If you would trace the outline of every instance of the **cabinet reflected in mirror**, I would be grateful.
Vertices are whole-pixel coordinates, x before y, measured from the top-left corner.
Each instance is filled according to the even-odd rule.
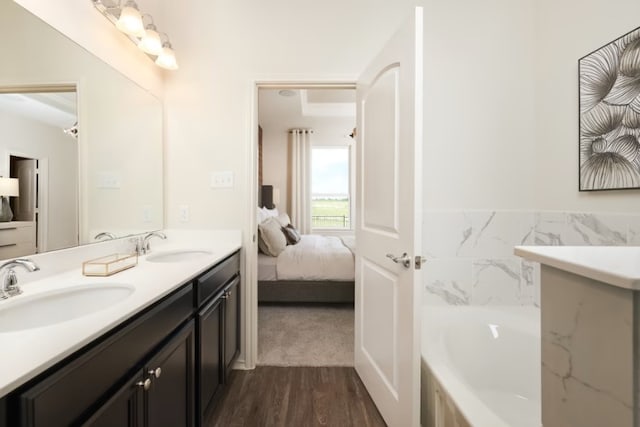
[[[157,98],[85,50],[12,1],[0,3],[0,56],[6,59],[0,69],[0,176],[18,178],[20,182],[20,196],[10,198],[15,215],[13,223],[0,222],[0,259],[29,255],[23,250],[19,253],[2,253],[2,247],[30,233],[35,236],[31,253],[48,251],[93,242],[100,232],[110,232],[118,237],[163,228],[162,147],[162,104]],[[34,230],[27,233],[21,228],[32,222]]]

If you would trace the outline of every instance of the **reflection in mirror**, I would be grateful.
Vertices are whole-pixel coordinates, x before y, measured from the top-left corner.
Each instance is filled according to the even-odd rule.
[[[0,124],[4,134],[0,141],[0,177],[17,177],[20,182],[20,195],[9,198],[16,217],[11,221],[0,222],[0,259],[8,258],[93,242],[99,233],[108,232],[118,237],[163,228],[162,149],[162,106],[157,98],[13,2],[0,2],[0,57],[6,58],[0,70]],[[30,223],[34,230],[25,231]],[[26,245],[21,245],[25,239],[31,241]],[[36,168],[37,174],[28,168]]]
[[[0,93],[0,126],[3,130],[4,138],[0,139],[0,151],[5,151],[5,162],[3,168],[8,176],[17,180],[18,191],[10,200],[11,215],[3,217],[5,230],[0,235],[8,246],[4,250],[4,256],[20,256],[78,245],[78,167],[76,86],[57,86],[44,89],[40,87],[22,88],[14,93]],[[5,236],[12,229],[19,230],[20,238]]]

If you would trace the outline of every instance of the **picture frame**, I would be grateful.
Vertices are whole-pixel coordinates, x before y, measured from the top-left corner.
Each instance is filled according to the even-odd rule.
[[[640,188],[640,27],[631,31],[582,57],[578,60],[579,78],[579,191],[593,191],[631,189]]]

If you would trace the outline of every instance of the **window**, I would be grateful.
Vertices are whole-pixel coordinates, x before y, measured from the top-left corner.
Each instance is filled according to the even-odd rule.
[[[312,146],[311,161],[311,205],[312,229],[351,229],[350,167],[350,151],[348,146],[332,147]]]

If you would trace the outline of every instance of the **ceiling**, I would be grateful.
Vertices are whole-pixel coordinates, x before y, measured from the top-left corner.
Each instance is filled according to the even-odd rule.
[[[259,124],[265,129],[277,129],[310,128],[316,130],[327,128],[338,129],[342,136],[349,135],[355,126],[355,90],[351,89],[287,89],[293,96],[284,96],[279,93],[281,89],[260,88],[259,93]]]
[[[48,125],[63,129],[71,127],[77,122],[76,107],[76,92],[48,92],[46,93],[18,93],[0,94],[0,112],[7,112],[20,115],[28,119],[34,120]]]

